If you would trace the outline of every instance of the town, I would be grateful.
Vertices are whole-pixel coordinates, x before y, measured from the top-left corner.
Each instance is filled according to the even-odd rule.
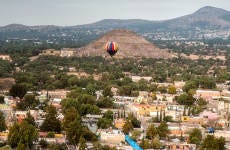
[[[27,65],[22,67],[16,66],[15,75],[15,79],[5,78],[1,78],[1,95],[0,99],[1,119],[1,130],[0,137],[2,145],[9,144],[12,148],[23,149],[26,147],[40,149],[52,148],[65,149],[139,149],[185,149],[192,150],[204,146],[215,146],[207,144],[211,139],[219,149],[228,148],[230,144],[229,120],[230,100],[230,86],[229,75],[226,71],[227,66],[220,68],[226,60],[203,59],[191,60],[184,58],[181,60],[174,58],[165,62],[164,60],[146,59],[112,60],[99,57],[74,57],[75,51],[71,49],[62,49],[60,50],[48,49],[43,51],[34,59],[30,59]],[[1,60],[11,63],[13,59],[8,55],[1,55]],[[16,134],[29,134],[29,140]],[[208,71],[197,71],[203,67]],[[207,67],[200,64],[209,64]],[[213,66],[219,68],[217,71]],[[158,72],[157,69],[161,68]]]
[[[4,1],[0,2],[1,17],[0,24],[0,150],[230,150],[230,12],[229,1],[202,1],[197,0],[189,1],[178,0],[168,1],[160,0],[139,1],[119,0],[115,1],[101,0],[88,1],[82,0],[54,1],[36,0]]]

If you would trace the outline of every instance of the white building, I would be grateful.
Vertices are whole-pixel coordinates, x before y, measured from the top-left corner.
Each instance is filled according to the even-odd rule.
[[[65,48],[61,49],[61,51],[60,56],[63,57],[73,57],[75,53],[75,50],[66,48]]]
[[[124,133],[119,130],[112,130],[110,131],[103,131],[99,132],[100,136],[100,138],[101,142],[105,143],[114,144],[114,145],[119,144],[122,142],[125,142],[125,137]]]
[[[10,61],[11,63],[12,60],[10,56],[8,55],[1,54],[0,57],[0,59]]]
[[[135,76],[131,76],[131,78],[133,82],[137,82],[142,79],[147,80],[145,81],[149,81],[153,78],[151,77],[147,77]]]

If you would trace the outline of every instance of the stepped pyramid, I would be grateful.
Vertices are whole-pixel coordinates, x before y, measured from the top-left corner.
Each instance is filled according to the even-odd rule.
[[[126,57],[139,58],[143,57],[150,58],[163,58],[167,59],[172,57],[172,54],[169,53],[168,50],[158,48],[148,41],[146,40],[142,37],[138,35],[134,32],[122,29],[117,29],[109,32],[103,35],[103,36],[96,40],[83,47],[77,49],[76,54],[78,56],[95,56],[110,57],[108,53],[104,50],[105,44],[109,41],[113,41],[118,43],[119,47],[119,51],[112,57],[119,58],[128,58]]]

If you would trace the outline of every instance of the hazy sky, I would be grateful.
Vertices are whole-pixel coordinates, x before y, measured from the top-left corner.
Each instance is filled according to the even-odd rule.
[[[104,19],[140,19],[157,20],[161,20],[173,18],[184,15],[192,13],[198,9],[205,6],[213,6],[225,9],[230,11],[230,0],[0,0],[0,26],[7,25],[7,24],[16,23],[28,25],[74,25],[85,24],[95,22]]]

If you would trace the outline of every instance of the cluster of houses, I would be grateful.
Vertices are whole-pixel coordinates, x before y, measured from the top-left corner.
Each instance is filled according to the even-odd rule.
[[[76,50],[77,49],[65,48],[60,49],[62,50],[49,49],[43,50],[42,53],[38,54],[41,55],[48,55],[51,56],[49,55],[64,57],[71,57],[75,56]]]
[[[26,116],[27,116],[28,112],[32,115],[35,120],[36,126],[40,127],[45,119],[45,117],[46,113],[42,110],[38,108],[34,110],[20,111],[15,109],[16,105],[16,103],[20,101],[20,99],[12,97],[13,96],[4,96],[4,99],[5,103],[1,104],[0,105],[0,110],[4,113],[7,126],[12,126],[15,121],[19,123],[21,123]],[[63,114],[61,112],[61,100],[65,98],[69,91],[60,89],[62,90],[46,91],[44,90],[37,93],[36,99],[38,99],[42,104],[45,100],[50,99],[49,103],[54,106],[57,110],[57,117],[59,120],[63,120],[64,118]],[[47,137],[48,133],[46,132],[39,132],[39,140],[44,139],[42,140],[46,140],[49,143],[57,143],[61,144],[66,142],[66,138],[65,134],[55,134],[53,138]],[[7,141],[8,131],[4,131],[6,132],[0,132],[0,141]],[[32,94],[32,92],[27,92],[27,94]]]
[[[168,122],[169,136],[171,140],[161,141],[164,145],[166,149],[181,149],[196,150],[196,144],[189,144],[187,141],[189,133],[193,128],[197,128],[202,131],[203,135],[208,134],[206,130],[210,127],[216,128],[214,134],[217,137],[225,137],[227,144],[230,143],[229,121],[230,99],[230,91],[227,90],[228,86],[224,86],[225,88],[221,90],[208,90],[198,89],[193,97],[198,98],[200,97],[207,101],[207,108],[198,115],[194,116],[190,115],[185,115],[185,105],[178,105],[175,101],[175,97],[183,93],[182,88],[185,83],[183,82],[176,82],[172,84],[175,86],[177,91],[176,94],[160,93],[156,93],[156,99],[152,101],[151,93],[144,91],[140,91],[138,97],[121,96],[117,95],[113,96],[115,104],[122,106],[115,109],[110,109],[114,112],[113,123],[115,128],[103,129],[98,129],[97,122],[103,115],[99,115],[89,114],[82,118],[82,123],[88,127],[93,133],[97,134],[101,143],[106,145],[115,146],[119,149],[132,149],[132,147],[125,142],[125,135],[122,131],[122,128],[126,120],[127,114],[133,114],[141,123],[141,127],[137,130],[141,131],[140,140],[146,136],[146,130],[150,124],[154,123],[157,127],[160,122],[152,122],[153,118],[163,119],[167,116],[171,116],[173,122]],[[38,127],[43,123],[45,116],[45,112],[40,109],[24,111],[18,111],[14,109],[19,99],[8,96],[4,97],[5,104],[0,104],[0,110],[4,112],[7,124],[10,125],[15,121],[20,123],[26,116],[28,111],[33,116]],[[61,100],[66,98],[67,94],[71,91],[64,90],[44,91],[37,92],[37,98],[41,103],[48,99],[50,104],[54,106],[57,110],[58,114],[57,116],[59,120],[63,120],[64,117],[61,111]],[[51,138],[47,138],[47,133],[43,132],[39,132],[39,139],[44,139],[50,143],[66,143],[66,138],[65,134],[55,134],[55,137]],[[8,131],[0,133],[0,140],[7,140]],[[172,83],[162,83],[157,86],[167,86]],[[102,95],[102,91],[96,91],[97,97]],[[137,81],[141,78],[134,77],[133,80]],[[107,111],[109,109],[101,109],[102,113]],[[179,140],[180,137],[184,137],[184,141]],[[114,87],[112,90],[116,90]]]
[[[200,89],[196,90],[194,97],[197,98],[203,98],[207,103],[207,108],[197,115],[186,115],[185,109],[185,105],[178,105],[175,101],[175,96],[182,94],[182,88],[185,82],[175,82],[173,86],[175,86],[177,90],[177,94],[168,94],[156,93],[156,100],[152,102],[151,94],[146,91],[140,91],[138,97],[114,96],[115,103],[124,107],[120,107],[126,112],[126,117],[128,113],[133,114],[137,119],[141,121],[141,128],[138,130],[142,131],[142,135],[140,136],[140,140],[145,136],[147,127],[153,123],[157,126],[160,124],[151,120],[157,117],[158,119],[162,119],[166,116],[171,116],[173,122],[168,122],[169,136],[171,140],[163,141],[166,149],[181,149],[196,150],[196,144],[189,144],[188,139],[189,133],[192,129],[197,128],[201,130],[204,136],[211,133],[207,130],[210,128],[215,128],[214,136],[219,137],[223,136],[226,140],[226,149],[230,142],[229,121],[230,92],[227,85],[225,89],[219,90],[214,90]],[[111,130],[100,131],[103,141],[108,144],[112,144],[111,141],[116,141],[112,146],[118,146],[125,140],[124,136],[119,135],[116,130],[111,131]],[[114,117],[114,126],[120,131],[126,120],[124,118]],[[165,86],[171,85],[168,83],[162,83],[158,86]],[[177,140],[182,136],[185,140],[183,141]],[[113,110],[115,115],[117,112],[117,110]],[[120,114],[123,110],[119,110]],[[137,77],[135,77],[136,82]]]

